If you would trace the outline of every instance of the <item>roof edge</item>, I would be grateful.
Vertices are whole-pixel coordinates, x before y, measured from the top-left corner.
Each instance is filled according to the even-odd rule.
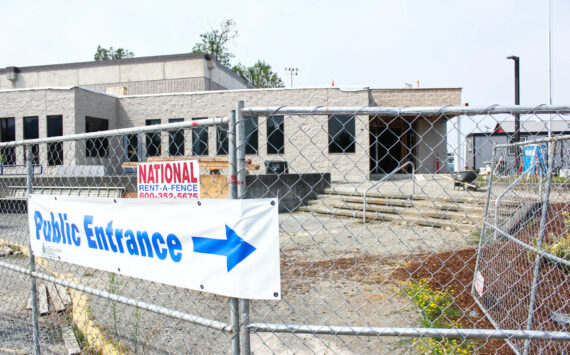
[[[437,90],[463,90],[463,87],[424,87],[420,88],[371,88],[371,90],[376,91],[416,91]]]
[[[209,60],[212,58],[209,54],[198,52],[200,53],[187,53],[167,55],[137,57],[111,60],[80,62],[43,65],[36,66],[18,67],[13,66],[0,69],[0,73],[5,73],[10,68],[16,68],[21,73],[38,71],[59,70],[96,67],[108,66],[126,64],[134,64],[147,63],[159,61],[171,61],[189,59],[202,59]]]
[[[0,93],[21,92],[34,91],[44,91],[48,90],[59,91],[71,91],[77,89],[93,93],[107,96],[115,98],[119,98],[120,97],[106,92],[99,91],[94,89],[88,88],[81,86],[54,86],[52,87],[42,87],[26,88],[4,89],[0,89]]]

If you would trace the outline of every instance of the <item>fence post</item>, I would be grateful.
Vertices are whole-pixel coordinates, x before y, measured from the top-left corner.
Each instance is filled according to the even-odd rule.
[[[554,166],[554,158],[556,151],[556,140],[553,139],[550,143],[550,148],[548,154],[547,178],[545,196],[542,207],[539,233],[537,245],[537,249],[542,250],[543,247],[544,237],[546,226],[546,218],[548,211],[549,200]],[[535,258],[532,283],[526,330],[531,330],[532,328],[534,307],[535,307],[538,284],[541,265],[541,255],[537,253]],[[525,340],[523,355],[528,355],[531,341],[529,338]]]
[[[237,298],[230,298],[231,319],[231,323],[232,333],[231,337],[232,355],[240,355],[240,333],[239,304]]]
[[[244,198],[247,191],[246,180],[246,171],[245,156],[246,146],[245,125],[246,124],[240,110],[244,108],[244,101],[239,101],[237,105],[236,114],[236,157],[237,177],[236,181],[237,185],[237,198]],[[250,345],[250,334],[247,326],[249,323],[249,300],[244,299],[240,299],[240,335],[243,353],[248,355],[251,354]]]
[[[37,296],[36,281],[34,276],[30,275],[31,285],[31,299],[32,311],[33,333],[34,354],[39,355],[40,353],[39,330],[38,317]],[[26,153],[26,158],[27,176],[26,180],[27,184],[28,204],[30,195],[33,191],[33,162],[32,145],[28,146],[24,146]],[[29,266],[30,272],[35,272],[35,261],[30,242],[29,247]]]
[[[237,176],[236,153],[236,111],[231,111],[229,116],[228,129],[228,148],[229,170],[228,186],[230,199],[237,199]],[[239,303],[237,298],[230,298],[232,337],[231,336],[232,352],[233,355],[240,355],[240,334]]]
[[[488,185],[487,190],[487,196],[485,204],[484,215],[483,221],[484,223],[488,221],[492,187],[493,183],[493,177],[495,172],[495,168],[496,154],[497,150],[496,143],[493,143],[493,150],[491,162],[491,169],[489,175]],[[479,268],[482,247],[487,240],[487,226],[483,224],[481,230],[477,252],[475,269],[474,270],[474,281],[472,282],[471,293],[474,296],[476,291],[475,286],[475,282]],[[494,240],[497,239],[496,235],[498,231],[494,230]],[[495,221],[495,227],[497,224]]]

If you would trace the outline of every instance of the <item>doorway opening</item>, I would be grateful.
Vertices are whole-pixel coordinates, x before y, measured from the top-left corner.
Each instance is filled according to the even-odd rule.
[[[400,117],[396,118],[392,117],[370,117],[369,129],[370,167],[370,174],[387,174],[393,171],[403,164],[408,161],[415,163],[415,152],[416,132],[415,128],[416,124],[415,120],[411,121],[406,120]],[[411,167],[408,167],[400,172],[402,173],[411,172]]]

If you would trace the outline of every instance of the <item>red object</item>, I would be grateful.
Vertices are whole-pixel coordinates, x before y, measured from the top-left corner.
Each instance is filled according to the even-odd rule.
[[[503,157],[501,157],[498,162],[495,168],[498,168],[500,165],[502,161]]]
[[[437,173],[438,175],[440,172],[440,168],[439,153],[437,153],[436,163]]]

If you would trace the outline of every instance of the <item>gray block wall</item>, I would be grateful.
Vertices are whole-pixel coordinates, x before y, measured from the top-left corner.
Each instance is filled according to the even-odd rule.
[[[338,88],[302,89],[257,89],[174,94],[146,95],[118,97],[81,88],[12,90],[0,92],[0,117],[16,117],[17,139],[22,139],[22,116],[37,115],[40,119],[40,138],[46,135],[46,115],[62,114],[64,119],[64,135],[84,132],[86,115],[109,120],[109,129],[144,126],[147,119],[160,119],[162,124],[173,118],[194,119],[200,117],[213,117],[228,116],[230,111],[235,109],[238,101],[243,100],[246,106],[305,106],[309,107],[328,106],[366,107],[371,101],[375,104],[391,103],[399,93],[404,103],[426,104],[421,100],[454,103],[460,96],[460,89],[406,90],[381,91],[364,89],[346,91]],[[355,119],[355,153],[328,153],[328,117],[324,115],[291,116],[284,118],[285,144],[283,154],[275,155],[267,153],[267,117],[258,117],[258,154],[246,156],[261,167],[268,160],[279,160],[288,162],[290,173],[316,173],[331,172],[331,181],[349,181],[358,182],[367,180],[369,173],[369,116],[359,114]],[[446,172],[446,122],[438,117],[417,119],[418,138],[416,168],[418,173],[435,173],[438,153],[441,160],[441,173]],[[111,154],[109,158],[85,158],[84,143],[64,143],[65,158],[74,157],[76,165],[104,165],[107,171],[120,173],[123,154],[122,142],[118,137],[110,140]],[[209,127],[209,157],[216,156],[216,127]],[[165,131],[162,135],[162,152],[168,153],[168,135]],[[191,134],[186,134],[186,155],[190,155],[191,143]],[[18,154],[18,162],[23,163],[23,154]],[[45,163],[46,157],[42,157],[41,164]]]
[[[82,62],[17,68],[15,74],[16,80],[12,81],[8,79],[7,72],[14,72],[11,68],[0,69],[0,90],[70,86],[82,86],[104,92],[109,88],[120,86],[127,87],[127,95],[151,94],[210,90],[221,89],[243,89],[248,87],[247,83],[242,80],[234,73],[206,55],[199,53],[186,53],[186,54],[130,58],[117,60]]]

